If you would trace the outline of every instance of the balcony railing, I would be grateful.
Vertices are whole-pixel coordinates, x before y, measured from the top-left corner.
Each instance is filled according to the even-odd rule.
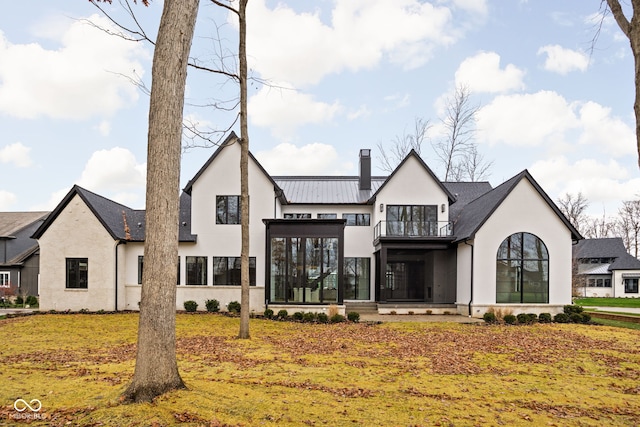
[[[453,223],[448,221],[419,221],[379,221],[374,228],[374,240],[384,237],[405,237],[409,238],[420,237],[446,237],[453,236]]]

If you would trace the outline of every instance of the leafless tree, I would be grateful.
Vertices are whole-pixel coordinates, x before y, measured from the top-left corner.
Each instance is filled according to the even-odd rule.
[[[628,201],[624,201],[622,206],[618,212],[618,231],[623,240],[627,250],[637,258],[638,258],[640,242],[640,199],[638,200]]]
[[[631,49],[634,59],[635,69],[634,73],[635,79],[635,93],[634,110],[636,121],[636,141],[638,157],[638,164],[640,168],[640,0],[631,0],[632,14],[630,20],[625,16],[623,9],[619,0],[606,0],[606,3],[615,20],[625,36],[629,39]],[[603,18],[607,9],[603,7],[605,0],[601,0],[601,10],[603,10]]]
[[[199,0],[165,0],[154,51],[149,113],[146,204],[145,268],[143,272],[136,363],[132,381],[123,394],[124,400],[130,402],[150,401],[168,391],[184,387],[177,365],[175,346],[176,291],[178,247],[180,168],[182,123],[188,58],[193,36]]]
[[[584,229],[581,232],[585,238],[599,238],[616,237],[617,220],[606,217],[606,211],[603,210],[602,216],[594,216],[588,217],[584,224]]]
[[[456,169],[461,168],[460,164],[469,153],[474,146],[473,140],[475,132],[476,115],[480,107],[471,103],[471,91],[465,86],[460,86],[455,89],[453,96],[447,99],[445,115],[442,120],[446,133],[442,139],[434,143],[433,146],[436,155],[440,160],[444,169],[444,181],[452,180],[456,172]],[[460,175],[460,171],[456,173]]]
[[[396,136],[391,142],[390,147],[387,151],[382,143],[378,143],[377,146],[379,152],[378,159],[381,165],[380,168],[384,171],[391,173],[412,149],[419,155],[421,154],[423,142],[426,140],[428,131],[431,127],[429,120],[416,117],[414,120],[414,126],[412,132],[403,132],[403,134]]]
[[[456,181],[460,181],[467,180],[473,182],[479,182],[487,179],[490,173],[490,170],[493,164],[493,161],[486,161],[483,155],[479,153],[476,145],[474,142],[464,155],[463,161],[458,164],[457,169],[461,170]]]
[[[578,192],[577,195],[570,193],[565,193],[564,195],[557,199],[558,208],[578,231],[582,233],[586,227],[586,225],[588,218],[585,212],[589,205],[588,201],[582,192]]]

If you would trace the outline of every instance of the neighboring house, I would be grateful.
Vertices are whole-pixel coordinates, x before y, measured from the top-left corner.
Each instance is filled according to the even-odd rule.
[[[39,253],[38,242],[30,236],[40,227],[48,214],[48,212],[0,212],[0,296],[9,295],[38,296],[39,264]]]
[[[628,253],[621,238],[600,238],[598,239],[586,239],[581,241],[574,247],[573,254],[577,267],[577,273],[578,285],[576,290],[581,296],[590,297],[640,297],[638,284],[640,277],[640,261]]]
[[[480,317],[491,307],[504,307],[516,312],[557,312],[571,302],[571,243],[582,238],[526,170],[493,189],[488,183],[442,183],[413,150],[388,177],[372,177],[370,150],[360,150],[360,174],[356,177],[316,176],[270,176],[251,154],[249,169],[250,225],[250,307],[255,310],[322,311],[335,304],[343,313],[357,303],[376,305],[379,313],[402,313],[449,312]],[[144,211],[133,210],[75,185],[35,234],[41,249],[41,307],[45,309],[138,310],[144,261]],[[185,300],[195,300],[202,309],[207,299],[217,299],[223,307],[232,300],[240,301],[240,147],[232,133],[188,183],[181,196],[180,240],[178,261],[177,308],[182,309]]]

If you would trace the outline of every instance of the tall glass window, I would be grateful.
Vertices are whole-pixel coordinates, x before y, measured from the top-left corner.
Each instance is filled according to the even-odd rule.
[[[207,285],[207,257],[187,256],[186,259],[186,285]]]
[[[316,303],[328,303],[337,302],[338,298],[338,238],[287,237],[271,238],[271,261],[270,302]]]
[[[240,224],[241,220],[241,209],[240,196],[216,196],[216,224]]]
[[[370,300],[370,258],[352,258],[344,257],[344,274],[343,278],[345,284],[344,299],[357,300]]]
[[[213,257],[213,286],[241,286],[241,257]],[[256,257],[249,257],[249,266],[250,286],[256,286]]]
[[[66,258],[66,288],[71,288],[88,289],[88,258]]]
[[[530,233],[515,233],[503,241],[498,250],[497,255],[496,284],[496,303],[549,303],[549,258],[546,246],[542,240]]]
[[[389,205],[386,212],[387,226],[387,234],[393,236],[433,236],[438,235],[437,210],[437,205]]]

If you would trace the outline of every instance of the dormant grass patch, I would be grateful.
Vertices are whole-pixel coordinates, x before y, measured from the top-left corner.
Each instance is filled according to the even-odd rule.
[[[239,319],[213,314],[179,314],[177,321],[177,348],[180,371],[189,389],[166,394],[150,404],[120,405],[119,396],[131,378],[134,367],[138,315],[130,314],[50,314],[0,320],[0,405],[0,424],[28,423],[32,425],[151,426],[187,425],[198,426],[429,426],[540,425],[575,426],[624,426],[640,424],[640,332],[593,325],[537,324],[528,326],[466,325],[449,323],[311,324],[251,319],[251,340],[236,340]],[[38,412],[24,406],[22,402],[37,404],[42,404]]]

